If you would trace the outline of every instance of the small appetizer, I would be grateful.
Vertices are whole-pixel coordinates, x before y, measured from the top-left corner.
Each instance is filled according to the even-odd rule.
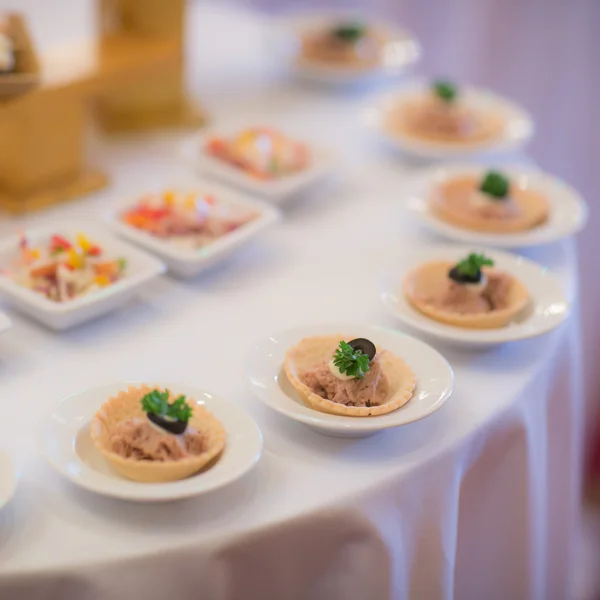
[[[225,162],[243,171],[250,176],[259,180],[275,180],[304,170],[310,166],[310,153],[308,148],[305,144],[292,139],[276,129],[267,127],[253,127],[245,130],[231,138],[213,137],[206,143],[204,150],[208,154]]]
[[[163,482],[184,479],[198,472],[221,454],[225,446],[226,434],[222,424],[206,409],[184,395],[172,396],[169,390],[142,386],[138,388],[131,387],[106,401],[93,418],[90,431],[93,442],[113,468],[120,474],[129,479],[142,482]]]
[[[420,139],[441,143],[455,144],[466,144],[486,142],[500,136],[504,125],[502,118],[490,111],[484,111],[471,105],[462,98],[459,88],[451,82],[439,80],[433,83],[425,94],[403,100],[397,108],[391,112],[389,126],[391,130]]]
[[[549,215],[549,203],[543,195],[533,190],[521,188],[510,180],[506,175],[496,171],[489,171],[481,178],[474,175],[461,175],[453,177],[436,187],[429,201],[431,212],[442,220],[456,226],[471,230],[493,233],[512,233],[529,230],[545,222]]]
[[[343,68],[372,68],[382,61],[382,50],[386,40],[384,35],[375,29],[357,21],[349,21],[326,26],[304,33],[301,37],[301,51],[300,60]]]
[[[257,212],[238,206],[217,201],[213,195],[196,193],[177,193],[173,191],[166,191],[162,193],[149,194],[141,198],[136,205],[125,212],[121,218],[123,222],[132,227],[181,247],[192,249],[202,248],[248,223],[258,216]]]
[[[339,415],[360,417],[384,414],[396,410],[411,399],[416,383],[414,375],[404,361],[387,350],[378,350],[372,342],[363,338],[354,339],[340,334],[305,338],[287,352],[284,366],[287,377],[302,399],[312,408],[319,411]]]
[[[105,256],[104,249],[91,241],[83,234],[77,235],[73,241],[57,234],[50,237],[45,247],[31,247],[27,238],[22,235],[20,243],[20,257],[12,269],[5,273],[11,279],[54,302],[63,303],[95,292],[120,280],[125,276],[126,262],[124,258],[114,258]]]
[[[447,324],[468,328],[483,329],[501,328],[505,326],[524,308],[528,301],[528,292],[522,283],[510,275],[493,268],[495,262],[484,255],[472,253],[456,264],[443,261],[425,263],[409,273],[405,280],[405,292],[408,299],[415,308],[428,317]]]

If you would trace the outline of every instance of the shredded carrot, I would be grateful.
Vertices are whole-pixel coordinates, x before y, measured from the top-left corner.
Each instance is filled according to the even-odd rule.
[[[94,270],[97,276],[105,276],[109,277],[115,275],[119,275],[120,269],[118,262],[114,261],[109,261],[111,262],[94,263]]]
[[[30,275],[32,278],[51,277],[55,276],[58,265],[57,263],[49,263],[35,268],[30,271]]]

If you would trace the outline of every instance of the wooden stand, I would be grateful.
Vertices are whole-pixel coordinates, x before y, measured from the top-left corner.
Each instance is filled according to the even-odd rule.
[[[190,105],[185,95],[183,83],[183,50],[184,0],[100,0],[100,38],[85,47],[75,48],[68,54],[48,56],[43,62],[43,80],[38,88],[0,103],[0,206],[14,213],[37,209],[80,196],[106,186],[108,179],[104,174],[84,164],[84,134],[90,106],[104,129],[111,132],[136,131],[157,127],[199,125],[202,121],[201,113]]]

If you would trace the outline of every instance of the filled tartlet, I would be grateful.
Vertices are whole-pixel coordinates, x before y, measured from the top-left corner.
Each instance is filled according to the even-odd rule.
[[[115,471],[129,479],[142,482],[164,482],[184,479],[200,471],[221,454],[225,446],[226,434],[222,424],[206,409],[184,395],[172,396],[169,390],[141,386],[128,388],[105,402],[93,418],[90,429],[93,442]]]
[[[416,383],[415,375],[403,360],[388,350],[379,349],[369,340],[362,338],[353,339],[346,335],[326,335],[305,338],[287,351],[284,366],[287,377],[302,399],[312,408],[321,412],[354,417],[381,415],[398,409],[411,399]]]
[[[374,27],[358,21],[350,20],[326,24],[319,27],[314,27],[302,33],[300,37],[300,50],[299,61],[301,62],[346,69],[368,69],[378,66],[382,60],[382,52],[387,39],[383,32]]]
[[[300,172],[308,168],[311,162],[310,152],[307,145],[291,138],[277,129],[269,127],[255,127],[246,129],[231,137],[212,136],[205,144],[203,151],[213,157],[223,161],[227,164],[233,166],[255,179],[264,181],[275,180]]]
[[[494,268],[494,261],[484,255],[472,253],[457,263],[438,261],[425,263],[412,270],[407,276],[404,283],[404,291],[411,304],[424,315],[439,322],[466,328],[483,329],[501,328],[509,324],[526,306],[529,296],[526,288],[519,280],[507,273]]]
[[[56,234],[49,237],[45,243],[32,246],[26,236],[21,236],[19,247],[19,258],[11,265],[3,271],[3,275],[54,302],[63,303],[94,293],[121,280],[126,275],[126,260],[121,257],[108,256],[106,251],[83,234],[79,234],[72,239]]]
[[[166,190],[159,193],[145,194],[136,204],[121,215],[121,220],[129,226],[177,246],[190,249],[202,248],[245,225],[258,217],[258,212],[236,204],[222,202],[212,194]]]
[[[493,140],[500,136],[504,127],[503,117],[491,110],[483,110],[464,99],[460,89],[449,81],[438,80],[433,82],[427,91],[417,94],[413,94],[401,100],[397,106],[390,111],[387,124],[390,131],[422,140],[453,145],[462,145],[477,144]]]
[[[513,233],[529,230],[545,222],[549,215],[549,203],[544,195],[532,189],[520,187],[507,176],[497,171],[489,171],[482,176],[462,174],[451,177],[434,188],[428,201],[431,212],[440,219],[450,224],[470,230],[493,233]]]

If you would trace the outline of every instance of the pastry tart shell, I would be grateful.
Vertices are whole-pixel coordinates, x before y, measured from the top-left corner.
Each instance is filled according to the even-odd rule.
[[[464,314],[447,310],[431,305],[422,299],[445,283],[449,269],[453,267],[455,263],[438,261],[424,264],[410,271],[404,282],[404,292],[411,304],[419,311],[426,316],[437,321],[454,326],[473,329],[495,329],[505,327],[526,305],[529,299],[528,291],[522,283],[513,277],[508,305],[505,309],[493,310],[488,313]],[[495,272],[493,268],[483,268],[484,273],[489,274]]]
[[[432,214],[442,221],[461,228],[480,232],[505,234],[521,232],[530,230],[546,221],[549,215],[549,206],[547,200],[538,193],[515,193],[515,201],[521,210],[520,214],[510,218],[503,219],[485,218],[473,213],[454,210],[445,200],[443,190],[436,190],[432,195],[429,201],[429,208]]]
[[[505,120],[493,112],[483,112],[472,109],[473,117],[477,119],[477,130],[467,135],[457,135],[438,131],[434,132],[421,129],[415,125],[415,121],[427,100],[427,96],[403,100],[388,116],[388,129],[390,133],[407,137],[424,142],[440,144],[450,147],[464,147],[477,146],[500,138],[506,125]]]
[[[193,402],[190,403],[193,412],[188,424],[201,433],[204,439],[205,449],[201,454],[173,461],[142,461],[130,458],[125,458],[113,452],[109,446],[109,438],[112,429],[116,424],[131,418],[145,418],[145,414],[141,407],[141,398],[154,389],[147,386],[131,387],[106,401],[94,416],[91,423],[90,430],[93,442],[114,470],[128,479],[141,482],[167,482],[186,478],[198,472],[219,456],[225,447],[226,433],[221,423],[209,411]]]
[[[382,348],[377,348],[382,371],[386,375],[389,385],[388,395],[384,403],[378,406],[366,407],[348,406],[328,400],[316,394],[300,380],[300,375],[305,372],[314,368],[324,360],[331,357],[333,349],[339,344],[340,340],[350,340],[354,337],[344,334],[335,335],[315,336],[302,339],[297,345],[290,348],[286,354],[284,369],[289,381],[296,390],[302,399],[309,407],[321,412],[338,415],[356,417],[376,416],[391,412],[401,407],[411,399],[416,385],[416,379],[413,372],[403,360],[389,351],[381,352]]]

